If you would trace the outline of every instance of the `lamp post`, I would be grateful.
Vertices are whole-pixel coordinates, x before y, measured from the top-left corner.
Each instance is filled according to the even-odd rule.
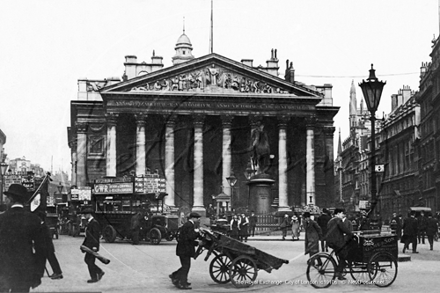
[[[371,64],[370,74],[368,79],[366,81],[364,80],[358,85],[361,87],[366,104],[368,109],[370,113],[371,127],[371,146],[370,167],[371,185],[370,189],[371,193],[371,207],[370,212],[372,212],[377,204],[376,185],[375,162],[375,115],[380,101],[383,88],[386,83],[387,82],[379,81],[375,75],[375,71],[373,68],[373,64]]]
[[[234,187],[237,181],[237,178],[235,177],[233,172],[232,171],[230,176],[226,178],[231,188],[231,211],[232,209],[233,197],[233,193]]]
[[[247,165],[247,167],[244,173],[245,176],[248,181],[248,198],[247,203],[248,209],[250,212],[250,184],[250,180],[254,175],[256,171],[252,168],[251,161],[249,161]]]
[[[0,208],[4,207],[3,206],[3,195],[4,189],[5,183],[4,185],[6,171],[9,165],[4,162],[3,161],[0,165],[1,173],[2,180],[0,188],[1,188],[0,199]]]

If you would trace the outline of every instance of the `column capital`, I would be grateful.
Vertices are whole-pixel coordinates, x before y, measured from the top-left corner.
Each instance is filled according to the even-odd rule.
[[[87,133],[88,127],[88,123],[84,122],[76,122],[75,124],[77,131],[77,133],[83,133],[83,134]]]
[[[174,127],[176,123],[177,119],[177,115],[173,114],[171,115],[163,115],[164,119],[165,119],[165,123],[167,127]]]
[[[193,116],[193,123],[196,128],[196,126],[199,127],[203,127],[205,118],[205,115],[204,115],[197,114]]]
[[[222,123],[223,127],[229,127],[230,129],[232,121],[234,118],[234,116],[230,115],[222,115],[220,116]]]
[[[106,113],[105,115],[108,127],[109,126],[116,126],[117,122],[117,120],[118,114],[114,113]]]
[[[322,130],[326,136],[333,136],[333,135],[335,131],[335,127],[323,127]]]
[[[316,116],[312,115],[313,116],[309,116],[305,118],[306,126],[307,128],[311,128],[315,127],[317,121]]]
[[[277,116],[278,122],[278,127],[281,128],[285,128],[287,127],[287,123],[290,121],[291,117],[292,116],[286,115],[280,115],[282,116]]]
[[[134,115],[136,122],[137,125],[140,126],[144,126],[146,122],[145,119],[147,116],[146,114],[142,113],[135,113]]]

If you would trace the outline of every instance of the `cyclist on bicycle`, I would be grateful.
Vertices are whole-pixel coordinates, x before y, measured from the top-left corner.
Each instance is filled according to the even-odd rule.
[[[348,257],[349,249],[349,245],[347,245],[353,235],[349,228],[344,224],[343,220],[345,217],[345,209],[336,208],[334,212],[334,217],[328,222],[327,227],[326,241],[327,241],[329,247],[333,249],[339,258],[338,264],[336,268],[336,276],[339,280],[343,280],[347,279],[342,274],[344,269],[346,265],[346,261]],[[344,235],[350,236],[345,239]],[[346,240],[348,238],[348,242]]]

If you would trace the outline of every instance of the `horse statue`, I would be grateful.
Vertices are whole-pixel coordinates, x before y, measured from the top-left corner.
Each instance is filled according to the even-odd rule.
[[[251,135],[251,143],[252,157],[251,157],[254,170],[257,170],[256,174],[264,174],[267,170],[269,166],[270,148],[267,134],[264,130],[264,125],[259,122],[257,126],[252,130]]]

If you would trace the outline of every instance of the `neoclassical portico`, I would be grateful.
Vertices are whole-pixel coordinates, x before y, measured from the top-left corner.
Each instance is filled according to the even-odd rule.
[[[203,213],[207,204],[204,200],[203,167],[204,158],[203,153],[203,135],[204,115],[193,116],[194,145],[193,149],[194,167],[193,184],[194,188],[193,199],[194,197],[193,210]],[[278,117],[278,150],[276,156],[278,160],[278,183],[279,211],[290,210],[287,179],[288,167],[288,157],[286,128],[290,119],[287,115]],[[175,141],[174,137],[176,120],[178,116],[167,117],[165,125],[164,159],[165,167],[164,174],[166,178],[166,188],[168,195],[166,199],[166,204],[172,207],[176,206],[175,199],[176,184],[175,179]],[[226,179],[232,172],[232,151],[234,147],[231,134],[231,124],[234,118],[233,114],[220,116],[222,127],[222,162],[221,166],[223,191],[231,196],[231,188]],[[107,115],[107,153],[106,176],[113,177],[118,175],[116,159],[118,156],[116,147],[117,127],[117,115]],[[147,134],[145,130],[145,115],[133,114],[136,121],[136,154],[135,165],[136,175],[144,175],[146,170],[146,157],[145,138]],[[308,119],[307,130],[306,150],[307,158],[306,176],[307,188],[307,204],[315,203],[314,185],[315,171],[313,161],[314,146],[313,141],[313,130]],[[86,125],[82,123],[78,136],[78,145],[77,149],[78,167],[77,177],[80,184],[85,181],[85,163],[87,159],[86,144]]]
[[[106,131],[102,134],[105,139],[105,148],[101,157],[93,161],[96,174],[102,171],[102,176],[122,176],[132,169],[137,176],[144,174],[147,169],[156,169],[166,180],[166,205],[173,207],[188,206],[193,210],[203,213],[211,198],[221,192],[231,195],[232,191],[226,179],[234,172],[241,183],[234,192],[240,197],[247,197],[247,191],[243,174],[250,156],[248,151],[252,126],[251,117],[259,117],[269,133],[271,152],[275,158],[270,171],[275,184],[271,191],[273,198],[278,198],[278,211],[289,211],[293,205],[318,203],[317,196],[316,178],[324,178],[320,165],[327,149],[332,148],[332,139],[315,137],[316,130],[332,128],[333,117],[338,111],[337,107],[319,105],[325,96],[319,91],[281,79],[272,75],[215,54],[211,54],[115,84],[101,90],[102,106],[94,102],[93,107],[102,107],[104,113],[76,123],[76,146],[77,169],[76,176],[78,185],[86,185],[91,161],[87,145],[87,124],[104,123]],[[105,160],[105,171],[100,169],[99,160]],[[80,107],[86,116],[87,107],[84,102]],[[127,141],[121,141],[122,134]],[[123,169],[119,164],[124,160]],[[322,188],[317,191],[324,195]]]

